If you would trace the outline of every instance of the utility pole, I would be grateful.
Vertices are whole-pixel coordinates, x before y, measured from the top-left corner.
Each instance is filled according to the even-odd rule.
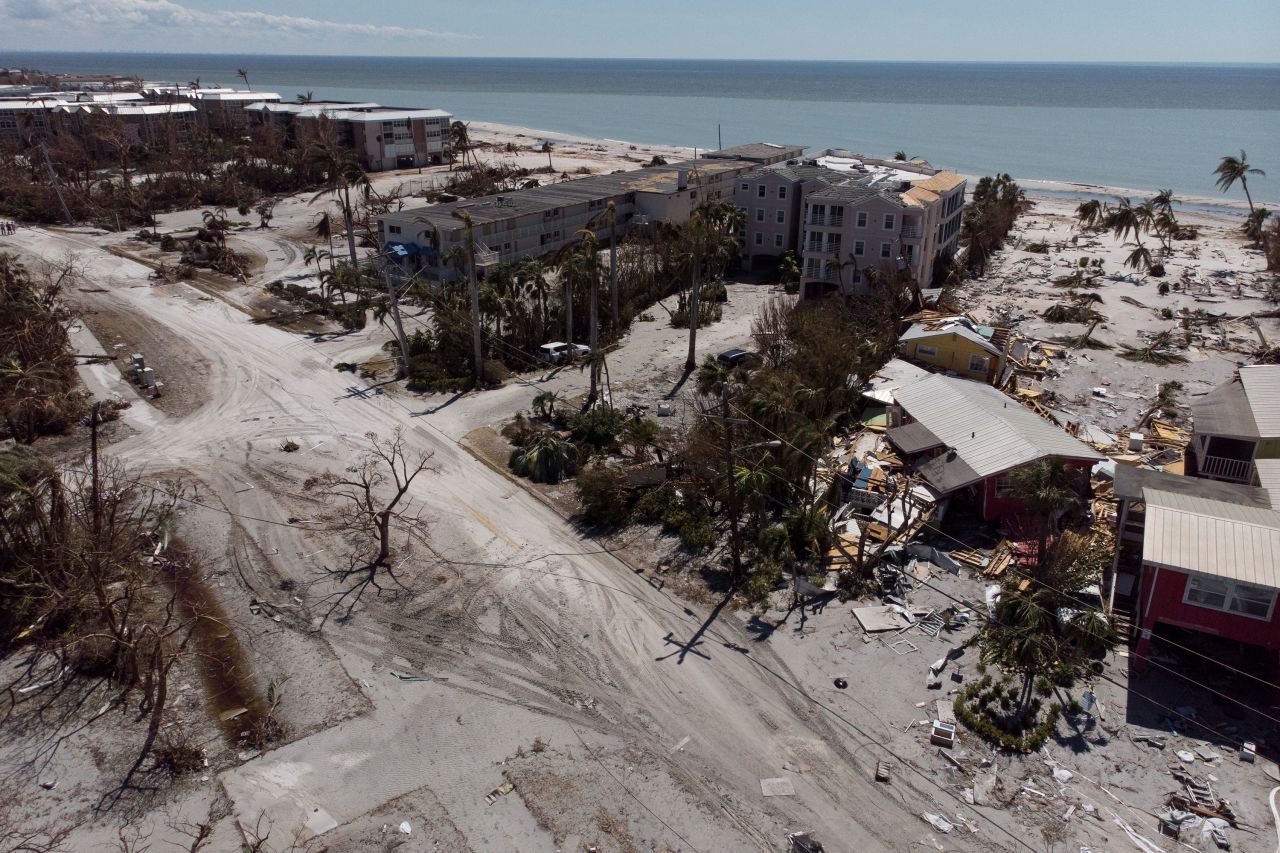
[[[478,287],[476,273],[476,262],[475,243],[471,216],[468,210],[453,214],[463,220],[468,254],[468,281],[472,330],[474,383],[478,390],[483,384],[483,364]]]
[[[619,294],[618,289],[616,239],[616,207],[614,202],[610,201],[608,207],[608,213],[610,225],[610,248],[609,253],[610,265],[611,317],[613,329],[617,330],[620,326]]]
[[[732,421],[729,416],[728,385],[727,381],[722,384],[722,418],[724,430],[725,458],[729,503],[732,570],[731,583],[735,589],[741,580],[741,561],[737,494],[733,446]]]
[[[390,259],[383,255],[383,274],[389,305],[389,313],[392,318],[394,331],[401,356],[396,375],[398,379],[407,377],[409,369],[409,351],[407,339],[404,330],[398,303],[398,297],[390,275]]]
[[[723,146],[722,145],[721,126],[719,122],[717,125],[717,132],[718,150],[722,150]]]
[[[76,224],[65,201],[56,172],[54,169],[45,144],[42,142],[39,147],[47,170],[64,215],[66,221],[69,226]]]

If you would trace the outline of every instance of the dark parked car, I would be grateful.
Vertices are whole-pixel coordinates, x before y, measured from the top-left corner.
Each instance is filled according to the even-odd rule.
[[[717,357],[717,361],[726,367],[732,368],[741,367],[752,368],[758,366],[761,362],[761,358],[757,353],[739,348],[733,348],[720,353]]]

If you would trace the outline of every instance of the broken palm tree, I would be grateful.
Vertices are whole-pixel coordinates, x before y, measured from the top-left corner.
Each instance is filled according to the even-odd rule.
[[[1075,349],[1089,349],[1098,350],[1111,349],[1112,345],[1097,339],[1093,338],[1093,333],[1101,321],[1100,317],[1091,322],[1090,326],[1082,335],[1073,337],[1056,337],[1053,342]]]
[[[1173,349],[1173,337],[1171,332],[1164,331],[1150,337],[1149,341],[1142,346],[1121,345],[1120,357],[1132,361],[1158,365],[1165,365],[1186,363],[1188,359],[1183,355]]]

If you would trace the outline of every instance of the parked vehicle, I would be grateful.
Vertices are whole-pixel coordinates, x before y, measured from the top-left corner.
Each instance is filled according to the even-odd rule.
[[[561,342],[551,342],[541,346],[539,352],[540,361],[547,364],[554,364],[568,361],[576,357],[589,355],[591,351],[588,346],[580,344]]]
[[[720,353],[717,357],[718,362],[728,368],[743,367],[751,368],[758,366],[761,362],[761,358],[757,353],[739,348],[733,348]]]

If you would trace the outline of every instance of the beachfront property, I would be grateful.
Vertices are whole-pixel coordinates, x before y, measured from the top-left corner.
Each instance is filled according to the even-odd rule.
[[[292,145],[305,145],[315,139],[328,139],[353,151],[366,171],[381,171],[438,165],[447,161],[450,155],[450,128],[453,116],[441,109],[410,109],[382,106],[376,103],[320,102],[288,103],[265,101],[245,106],[245,112],[259,125],[278,128]]]
[[[71,132],[86,140],[94,156],[105,157],[112,153],[99,133],[88,133],[95,122],[111,121],[120,132],[120,139],[129,146],[144,146],[152,148],[164,148],[189,139],[197,123],[197,110],[193,105],[186,103],[169,103],[157,104],[137,102],[133,103],[75,103],[61,104],[52,110],[60,132]]]
[[[1186,457],[1187,473],[1195,476],[1251,485],[1263,485],[1280,493],[1280,365],[1255,365],[1240,368],[1236,376],[1191,403],[1194,429]]]
[[[1138,640],[1132,664],[1137,671],[1145,670],[1165,638],[1181,646],[1196,648],[1213,658],[1245,661],[1250,670],[1264,676],[1280,672],[1280,615],[1275,607],[1280,588],[1280,512],[1273,508],[1280,495],[1259,487],[1179,475],[1163,471],[1120,465],[1115,468],[1114,492],[1118,503],[1118,550],[1113,570],[1115,610],[1129,613]]]
[[[735,189],[734,202],[745,214],[745,225],[739,234],[744,264],[749,271],[761,262],[776,262],[784,253],[798,251],[805,198],[815,191],[831,187],[848,179],[843,173],[815,164],[792,159],[768,165],[742,176]]]
[[[965,199],[965,179],[954,172],[935,169],[923,160],[901,161],[871,158],[834,148],[803,162],[846,174],[844,182],[816,189],[804,198],[800,237],[802,298],[813,299],[836,293],[847,296],[869,290],[868,270],[880,272],[907,271],[922,287],[935,287],[934,274],[941,260],[955,255]]]
[[[460,279],[465,266],[441,260],[453,249],[467,245],[461,214],[469,214],[473,225],[477,267],[481,273],[497,264],[551,254],[579,241],[581,230],[591,230],[603,244],[610,237],[609,204],[613,203],[618,236],[633,225],[657,223],[683,224],[701,202],[731,199],[740,176],[757,168],[758,162],[725,156],[727,149],[719,156],[587,177],[485,197],[409,208],[385,215],[378,221],[383,245],[405,272],[436,280]]]
[[[278,103],[282,99],[278,93],[238,90],[212,90],[199,89],[185,94],[179,90],[178,95],[194,105],[201,115],[203,124],[212,132],[222,135],[241,133],[247,133],[251,127],[253,116],[246,111],[249,106],[264,103]]]
[[[992,521],[1024,511],[1023,503],[1013,494],[1013,471],[1049,459],[1062,460],[1066,466],[1088,470],[1105,457],[1013,399],[985,383],[936,374],[892,389],[891,426],[885,435],[914,473],[941,497],[968,495],[981,518]]]
[[[995,328],[980,326],[964,315],[924,320],[913,323],[899,339],[900,353],[907,361],[965,378],[998,386],[1001,382],[1007,361],[1005,350],[999,341],[1004,339],[1007,344],[1007,333],[999,336]]]
[[[64,129],[61,120],[71,108],[105,113],[125,106],[145,103],[144,96],[136,92],[104,90],[100,91],[52,91],[35,93],[19,98],[0,99],[0,143],[9,143],[24,146],[45,140]]]

